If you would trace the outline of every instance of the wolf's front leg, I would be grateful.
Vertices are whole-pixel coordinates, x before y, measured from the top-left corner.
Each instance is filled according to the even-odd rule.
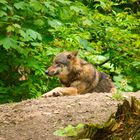
[[[46,97],[51,97],[54,96],[52,97],[62,96],[69,95],[67,96],[73,95],[77,95],[77,89],[73,87],[58,87],[42,95],[42,97],[48,98]]]
[[[60,91],[59,87],[56,88],[42,95],[42,97],[48,98],[46,97],[51,97],[54,96],[52,97],[62,96],[62,93],[60,92],[61,90]]]

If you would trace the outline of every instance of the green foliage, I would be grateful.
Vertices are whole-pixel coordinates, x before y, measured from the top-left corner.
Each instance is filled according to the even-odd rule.
[[[121,101],[119,100],[124,100],[124,98],[122,94],[118,92],[116,94],[115,92],[112,96],[113,99],[116,100]]]
[[[139,58],[140,50],[140,20],[139,3],[136,1],[130,1],[128,2],[123,0],[119,1],[115,0],[114,1],[104,0],[99,1],[87,0],[80,0],[76,1],[68,0],[47,0],[42,1],[38,0],[18,0],[14,1],[2,0],[0,2],[0,81],[0,103],[18,101],[29,98],[37,97],[60,84],[56,78],[49,78],[44,73],[45,69],[50,65],[54,56],[61,51],[66,50],[79,50],[79,55],[83,58],[95,65],[101,70],[111,75],[120,91],[135,91],[140,89],[140,56]],[[125,81],[125,86],[120,83]]]
[[[77,136],[78,133],[79,135],[79,133],[82,129],[84,126],[84,124],[79,124],[75,127],[71,125],[68,125],[68,126],[62,129],[58,130],[54,132],[54,135],[62,137],[66,137]]]

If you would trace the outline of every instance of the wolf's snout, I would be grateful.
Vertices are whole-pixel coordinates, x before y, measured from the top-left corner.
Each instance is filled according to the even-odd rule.
[[[52,70],[46,70],[45,73],[46,74],[49,76],[53,76],[56,75],[56,71]]]
[[[47,74],[48,76],[49,72],[48,69],[47,71],[46,69],[45,74]]]

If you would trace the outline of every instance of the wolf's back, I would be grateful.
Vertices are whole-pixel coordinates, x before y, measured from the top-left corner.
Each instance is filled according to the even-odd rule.
[[[99,72],[101,76],[99,81],[98,82],[97,86],[91,91],[94,92],[105,92],[110,93],[111,92],[115,92],[116,89],[115,86],[112,81],[110,77],[103,73]]]

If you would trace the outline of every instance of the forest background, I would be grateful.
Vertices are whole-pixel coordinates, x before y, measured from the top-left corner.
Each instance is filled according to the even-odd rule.
[[[118,92],[129,91],[136,91],[140,89],[140,2],[136,0],[63,0],[0,0],[0,103],[15,102],[31,98],[35,98],[40,96],[47,91],[57,86],[61,86],[57,78],[50,78],[45,75],[45,70],[52,62],[54,56],[60,52],[66,50],[74,51],[78,49],[80,57],[93,64],[100,70],[110,75],[118,89]]]

